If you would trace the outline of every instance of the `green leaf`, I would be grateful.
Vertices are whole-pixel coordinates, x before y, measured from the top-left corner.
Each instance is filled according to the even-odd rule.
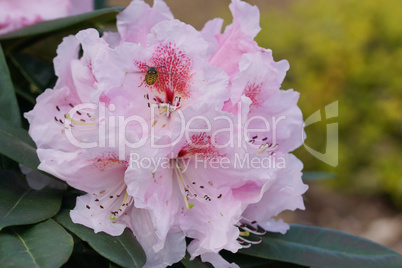
[[[145,264],[146,258],[144,251],[130,230],[126,229],[122,235],[114,237],[103,232],[95,234],[93,230],[82,225],[73,223],[67,210],[62,210],[55,218],[57,222],[58,222],[81,239],[85,241],[96,251],[102,256],[123,267],[141,267]]]
[[[20,113],[15,93],[10,74],[4,55],[2,48],[0,44],[0,117],[5,120],[11,123],[15,126],[20,126],[21,122]]]
[[[30,55],[21,53],[10,53],[9,56],[14,65],[18,68],[20,72],[23,76],[30,84],[35,85],[42,93],[46,89],[50,82],[54,77],[54,71],[53,66],[42,61]]]
[[[184,267],[193,268],[208,268],[213,267],[210,263],[206,262],[202,262],[200,258],[198,257],[193,260],[190,260],[190,256],[187,252],[185,256],[181,261],[181,264],[185,265],[184,266]]]
[[[13,127],[8,123],[0,118],[0,153],[3,154],[27,167],[34,169],[38,169],[37,168],[40,162],[36,153],[36,147],[34,143],[30,137],[27,131],[21,128]]]
[[[336,176],[337,175],[331,172],[312,171],[311,171],[307,172],[303,172],[303,177],[302,175],[303,180],[321,180],[334,179]]]
[[[68,17],[40,22],[20,29],[1,36],[0,35],[0,40],[10,51],[10,46],[13,48],[25,44],[31,45],[36,40],[40,40],[57,32],[63,32],[71,30],[77,31],[85,28],[95,27],[100,23],[114,21],[117,14],[123,9],[119,7],[102,9],[101,9],[86,13]]]
[[[62,197],[61,193],[57,191],[52,191],[45,189],[38,191],[31,189],[22,177],[13,172],[2,170],[0,173],[0,230],[7,226],[30,224],[45,220],[55,215],[60,209]]]
[[[373,267],[402,268],[402,256],[396,252],[384,246],[354,235],[334,230],[313,226],[291,225],[290,230],[284,235],[273,233],[267,233],[263,238],[261,244],[251,246],[249,249],[245,249],[238,251],[244,254],[262,258],[294,263],[301,265],[323,268],[349,268],[363,267],[368,268]]]
[[[11,267],[19,267],[48,268],[59,267],[65,263],[69,258],[72,252],[73,246],[73,238],[62,227],[51,219],[38,224],[0,231],[0,267],[6,268]]]
[[[265,267],[274,268],[306,268],[306,266],[303,266],[291,263],[284,262],[265,259],[255,257],[247,255],[236,253],[236,254],[226,251],[221,251],[220,253],[227,261],[231,263],[235,263],[241,267],[242,268],[267,268]]]
[[[94,3],[94,7],[95,9],[99,9],[106,8],[107,7],[106,2],[106,0],[95,0]]]
[[[23,90],[18,87],[15,87],[15,91],[17,95],[24,99],[33,106],[36,104],[36,96],[31,93],[27,93],[27,92]]]

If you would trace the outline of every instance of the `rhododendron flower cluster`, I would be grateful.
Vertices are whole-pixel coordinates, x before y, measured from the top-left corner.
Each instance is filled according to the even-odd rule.
[[[91,11],[94,7],[94,0],[2,0],[0,3],[0,35],[13,31],[32,24],[47,20],[50,20]]]
[[[239,0],[233,0],[230,6],[234,21],[221,33],[222,19],[210,20],[201,31],[175,19],[163,1],[155,0],[153,8],[142,1],[134,1],[117,16],[117,32],[107,32],[101,38],[95,29],[84,30],[73,36],[65,37],[58,49],[54,64],[58,81],[53,89],[47,89],[37,100],[37,105],[26,116],[30,124],[30,134],[36,143],[41,169],[65,181],[72,186],[87,193],[77,198],[76,207],[69,213],[74,222],[111,235],[120,235],[125,228],[130,228],[147,254],[147,267],[163,267],[181,260],[187,250],[193,259],[198,256],[219,267],[230,266],[218,253],[222,250],[236,251],[260,242],[265,231],[286,232],[288,225],[275,217],[284,210],[305,209],[301,195],[308,189],[301,179],[302,163],[290,152],[303,143],[303,118],[297,103],[299,94],[292,90],[280,90],[281,84],[289,67],[287,61],[274,62],[271,50],[260,48],[254,39],[259,30],[259,12],[257,8]]]

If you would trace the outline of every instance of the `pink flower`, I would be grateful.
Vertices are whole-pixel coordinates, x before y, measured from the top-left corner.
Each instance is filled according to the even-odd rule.
[[[47,172],[65,181],[72,186],[89,194],[77,198],[77,207],[71,213],[73,221],[93,228],[96,232],[103,231],[113,235],[118,235],[122,233],[126,225],[123,220],[126,215],[120,210],[123,205],[132,205],[132,198],[126,195],[126,186],[124,182],[124,174],[128,162],[119,159],[117,149],[101,146],[107,138],[99,135],[99,130],[105,125],[101,111],[106,108],[96,104],[100,101],[90,95],[96,92],[97,85],[96,76],[97,69],[96,64],[107,48],[107,43],[99,37],[95,30],[85,30],[74,36],[65,37],[57,51],[58,55],[54,60],[55,70],[58,80],[54,89],[48,89],[38,97],[36,105],[33,110],[25,115],[30,124],[29,132],[38,147],[37,153],[41,162],[38,168]],[[80,45],[82,45],[84,53],[83,57],[78,57]],[[88,146],[95,142],[97,146]]]
[[[186,250],[186,237],[192,239],[187,248],[193,259],[197,256],[219,267],[236,266],[226,262],[218,253],[223,249],[233,252],[260,242],[249,239],[249,234],[263,235],[265,230],[285,232],[288,227],[284,222],[273,220],[282,210],[304,208],[301,196],[308,188],[301,181],[301,162],[289,153],[302,144],[303,121],[301,111],[297,106],[298,94],[292,90],[283,91],[280,87],[289,67],[287,61],[274,62],[271,50],[260,48],[253,39],[259,30],[259,13],[257,8],[239,0],[233,0],[230,6],[234,20],[221,35],[222,20],[216,19],[208,22],[201,32],[175,19],[163,1],[156,0],[153,9],[142,1],[133,1],[117,18],[118,33],[107,32],[101,39],[95,29],[89,29],[65,38],[59,47],[54,62],[58,80],[54,89],[47,89],[38,99],[34,110],[26,114],[30,127],[30,134],[37,145],[41,169],[65,181],[70,185],[87,193],[77,198],[77,204],[70,214],[74,222],[114,235],[120,235],[126,226],[131,229],[146,252],[147,258],[146,267],[164,267],[183,259]],[[84,55],[78,57],[80,46]]]
[[[32,24],[46,20],[50,20],[91,11],[94,7],[93,0],[12,0],[0,1],[0,36],[7,33]]]

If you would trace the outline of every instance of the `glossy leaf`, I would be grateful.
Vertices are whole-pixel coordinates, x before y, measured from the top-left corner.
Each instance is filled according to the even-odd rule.
[[[5,121],[0,118],[0,153],[5,155],[14,160],[28,167],[36,170],[40,162],[37,156],[36,151],[36,147],[34,143],[30,137],[27,131],[21,128],[11,126],[8,122]]]
[[[269,233],[264,236],[260,245],[254,245],[248,249],[239,250],[243,254],[268,259],[276,260],[308,266],[323,268],[333,268],[338,267],[347,268],[366,267],[364,268],[377,267],[398,268],[402,267],[402,256],[396,252],[386,247],[363,238],[350,234],[334,230],[312,226],[292,225],[285,235]]]
[[[0,173],[0,230],[7,226],[30,224],[45,220],[55,215],[60,209],[62,197],[61,193],[57,191],[52,191],[45,189],[38,191],[31,189],[22,177],[13,172],[5,170],[1,170]]]
[[[49,35],[59,32],[72,30],[76,31],[87,28],[94,27],[98,24],[104,22],[115,21],[116,15],[123,9],[119,7],[102,9],[101,9],[86,13],[68,17],[40,22],[0,36],[0,41],[9,48],[19,46],[22,44],[32,44],[34,40],[40,40]]]
[[[226,251],[221,251],[220,253],[225,259],[231,263],[235,263],[242,268],[267,268],[265,267],[274,268],[306,268],[306,266],[302,266],[297,264],[290,263],[279,261],[265,259],[252,256],[246,255],[240,253],[236,253],[236,254]]]
[[[5,120],[9,122],[15,126],[20,126],[21,122],[20,113],[15,93],[10,74],[5,58],[1,45],[0,46],[0,117]]]
[[[73,239],[62,227],[51,219],[38,224],[0,231],[0,267],[6,268],[11,267],[19,267],[48,268],[59,267],[65,263],[69,258],[73,249]]]
[[[145,254],[143,250],[132,233],[127,228],[122,235],[114,237],[102,232],[95,234],[93,230],[82,225],[73,223],[67,210],[64,210],[55,217],[56,220],[67,229],[89,244],[97,252],[104,257],[117,264],[123,267],[143,267],[146,260]]]
[[[10,58],[14,64],[19,70],[25,79],[31,84],[36,86],[40,90],[39,93],[44,91],[46,89],[50,82],[54,77],[54,73],[53,66],[42,61],[32,56],[27,54],[17,53],[11,53]]]

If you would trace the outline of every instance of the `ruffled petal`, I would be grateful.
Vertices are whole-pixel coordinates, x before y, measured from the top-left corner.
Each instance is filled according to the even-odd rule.
[[[109,45],[104,39],[100,38],[97,30],[93,29],[85,29],[76,34],[76,39],[80,42],[83,52],[83,56],[78,60],[73,60],[71,63],[71,68],[73,80],[78,94],[83,102],[92,100],[91,96],[96,94],[95,92],[98,88],[98,84],[99,82],[97,77],[98,73],[106,72],[101,63],[105,61],[105,55]]]
[[[221,33],[221,31],[223,23],[223,19],[219,18],[216,18],[211,20],[206,23],[201,31],[201,33],[203,37],[208,43],[208,48],[207,57],[211,56],[218,50],[219,46],[219,45],[217,38],[215,37]]]
[[[169,231],[175,223],[177,215],[179,212],[179,198],[173,186],[173,178],[172,180],[173,171],[170,167],[171,163],[170,159],[162,152],[166,150],[156,150],[145,146],[136,150],[131,154],[130,161],[130,165],[125,174],[125,181],[127,185],[127,191],[134,199],[135,207],[148,210],[155,230],[155,233],[159,240],[164,241]],[[160,247],[164,245],[162,243]]]
[[[206,253],[201,255],[201,260],[204,262],[208,262],[212,264],[215,268],[239,268],[239,266],[237,264],[228,262],[221,256],[217,253]]]
[[[233,22],[231,25],[227,26],[223,34],[217,36],[219,47],[210,59],[211,64],[215,65],[221,68],[232,78],[239,70],[238,64],[243,54],[256,51],[261,50],[253,39],[260,30],[259,21],[260,16],[258,8],[240,0],[233,0],[229,7],[233,16]]]
[[[256,107],[262,106],[260,105],[273,94],[278,91],[289,67],[288,61],[284,60],[276,62],[273,59],[271,50],[265,50],[252,53],[247,53],[243,55],[239,63],[239,72],[231,81],[231,101],[236,104],[244,94],[252,100],[251,111]]]
[[[108,234],[113,236],[117,236],[121,235],[126,227],[122,218],[129,216],[123,215],[116,220],[111,220],[111,212],[119,208],[124,195],[119,198],[115,198],[115,202],[106,201],[100,201],[99,202],[100,198],[95,197],[93,193],[77,197],[76,206],[73,210],[70,211],[70,216],[73,222],[76,223],[81,224],[94,230],[95,233],[104,232]]]
[[[140,43],[145,46],[147,38],[151,28],[158,23],[164,20],[172,20],[173,16],[170,10],[166,4],[161,0],[155,0],[152,8],[147,4],[142,1],[135,0],[130,3],[128,7],[117,16],[117,27],[119,32],[121,36],[121,41],[124,42]]]
[[[144,267],[160,268],[168,266],[179,261],[184,257],[186,248],[185,236],[182,232],[173,230],[168,233],[165,240],[159,239],[155,234],[155,229],[150,215],[148,211],[144,209],[140,209],[133,207],[130,212],[131,218],[130,216],[128,224],[145,252],[147,257],[147,261]]]
[[[257,221],[260,226],[269,231],[277,232],[278,231],[284,233],[287,229],[287,225],[280,221],[276,222],[271,219],[276,216],[282,211],[287,210],[304,209],[304,205],[302,195],[308,189],[307,185],[303,184],[301,177],[302,175],[301,170],[303,166],[300,160],[291,154],[281,156],[285,159],[285,167],[278,169],[275,182],[265,186],[261,200],[257,203],[249,205],[242,215],[251,221]]]
[[[76,149],[72,143],[65,137],[65,116],[72,107],[70,106],[81,102],[75,92],[66,87],[53,90],[52,89],[48,89],[37,98],[37,103],[32,111],[23,114],[30,124],[29,133],[35,142],[38,148],[48,148],[68,150],[74,150]]]
[[[47,186],[54,189],[65,190],[67,189],[67,185],[63,182],[53,179],[46,175],[32,169],[24,166],[21,164],[19,164],[21,171],[26,177],[27,182],[30,187],[35,190],[40,190]]]
[[[195,205],[190,209],[183,209],[180,215],[180,225],[182,230],[184,230],[188,237],[194,238],[190,253],[193,257],[210,252],[218,252],[223,249],[235,252],[241,247],[237,240],[239,236],[239,229],[235,226],[239,221],[244,208],[250,203],[257,202],[260,198],[262,188],[265,182],[270,180],[269,169],[264,173],[260,170],[249,167],[238,168],[238,163],[226,164],[220,167],[217,163],[212,163],[198,159],[196,163],[194,160],[191,165],[183,166],[182,178],[185,186],[190,193],[190,197],[189,201]],[[197,195],[196,199],[193,195]]]
[[[71,67],[71,61],[78,58],[78,53],[80,48],[80,44],[78,40],[77,40],[75,36],[69,35],[71,36],[64,37],[62,43],[58,46],[57,51],[57,55],[53,61],[54,65],[55,73],[58,78],[56,83],[55,88],[69,87],[71,89],[75,90],[75,86],[73,82]]]

